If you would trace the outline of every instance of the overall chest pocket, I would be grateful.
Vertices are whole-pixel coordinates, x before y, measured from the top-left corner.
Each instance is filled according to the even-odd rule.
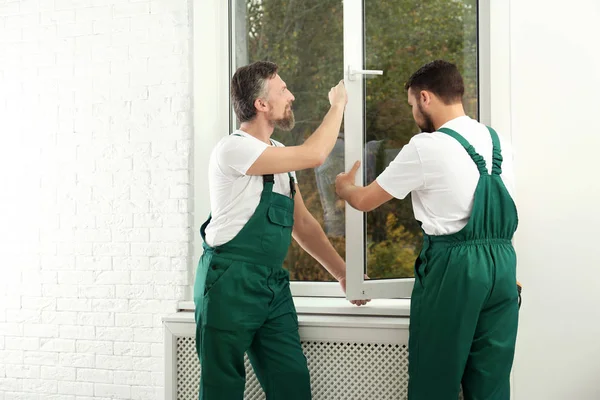
[[[291,243],[291,236],[294,220],[293,211],[286,208],[275,205],[271,205],[267,211],[267,217],[268,223],[262,236],[262,246],[264,251],[277,253],[284,251],[286,252]]]

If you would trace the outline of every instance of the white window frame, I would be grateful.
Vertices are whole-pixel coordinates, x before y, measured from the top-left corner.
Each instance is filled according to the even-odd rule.
[[[230,133],[233,112],[229,100],[229,83],[233,72],[236,44],[233,23],[236,11],[232,0],[207,0],[193,3],[193,55],[194,153],[192,172],[194,185],[193,230],[194,234],[192,257],[190,264],[192,282],[196,264],[202,252],[202,243],[198,230],[210,211],[208,192],[207,168],[210,151],[219,140]],[[478,2],[478,61],[479,115],[482,122],[492,125],[512,141],[510,114],[510,2],[505,0],[483,0]],[[415,279],[364,280],[363,213],[346,206],[346,227],[354,227],[352,235],[347,235],[347,295],[348,299],[379,298],[409,298]],[[348,64],[362,68],[363,52],[362,46],[352,46],[344,45],[344,76],[349,97],[345,118],[345,126],[364,126],[362,120],[358,123],[348,119],[358,115],[362,118],[363,108],[362,104],[363,88],[362,80],[348,81]],[[363,2],[370,0],[344,0],[344,19],[353,23],[344,22],[344,44],[350,41],[362,43]],[[296,282],[290,283],[294,297],[345,297],[337,282]],[[356,160],[362,160],[362,131],[351,132],[347,129],[347,143],[345,153],[346,169]],[[361,180],[357,183],[362,184],[362,171],[358,172]]]
[[[193,298],[193,285],[197,263],[203,251],[202,242],[199,232],[201,226],[210,213],[210,200],[208,194],[208,164],[211,151],[218,141],[229,133],[229,81],[230,77],[229,64],[229,9],[227,1],[219,0],[192,1],[192,47],[193,95],[192,99],[194,142],[194,153],[191,168],[191,177],[193,182],[192,231],[192,254],[189,267],[191,284],[187,298]]]

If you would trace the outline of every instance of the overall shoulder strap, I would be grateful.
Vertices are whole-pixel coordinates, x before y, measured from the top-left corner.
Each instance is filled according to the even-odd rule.
[[[437,131],[446,134],[452,137],[460,143],[465,149],[473,161],[476,165],[481,175],[487,175],[487,170],[484,158],[476,152],[473,146],[463,137],[457,132],[451,129],[447,128],[441,128]]]
[[[501,151],[501,147],[499,137],[496,131],[492,127],[487,126],[491,136],[493,145],[493,155],[492,174],[501,175],[502,171],[502,167],[501,169],[503,159]]]

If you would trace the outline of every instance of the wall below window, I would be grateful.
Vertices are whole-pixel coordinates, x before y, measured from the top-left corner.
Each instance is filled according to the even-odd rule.
[[[600,301],[600,248],[598,241],[600,190],[597,167],[600,132],[598,121],[600,82],[600,57],[597,40],[600,35],[600,3],[596,0],[578,0],[570,2],[550,2],[542,0],[511,0],[511,49],[512,135],[516,153],[516,175],[518,183],[518,204],[520,208],[520,225],[516,239],[518,259],[518,277],[524,285],[518,344],[514,373],[516,400],[595,400],[600,398],[600,322],[598,308]]]
[[[163,395],[163,316],[175,311],[178,301],[183,299],[189,283],[188,265],[190,241],[190,154],[192,149],[190,45],[191,33],[187,0],[119,1],[113,0],[0,1],[0,260],[0,400],[46,400],[161,399]]]

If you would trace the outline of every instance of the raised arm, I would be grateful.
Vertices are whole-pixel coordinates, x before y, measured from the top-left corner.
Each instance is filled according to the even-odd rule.
[[[342,80],[338,85],[330,90],[329,94],[330,108],[319,128],[301,145],[284,147],[268,147],[251,166],[248,170],[246,175],[259,175],[283,173],[317,167],[323,163],[332,150],[337,140],[347,99],[347,94]]]

